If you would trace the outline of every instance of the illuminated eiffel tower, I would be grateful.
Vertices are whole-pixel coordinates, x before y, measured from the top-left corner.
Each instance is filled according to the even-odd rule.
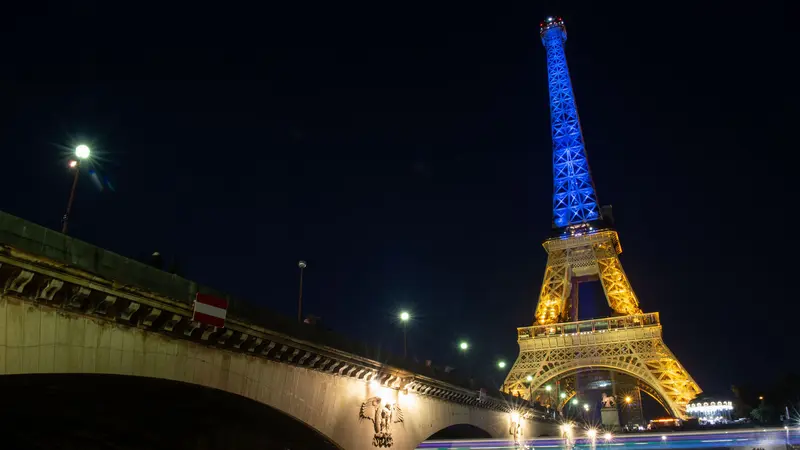
[[[619,260],[622,250],[609,207],[600,208],[591,175],[564,49],[566,29],[561,18],[548,18],[541,26],[541,38],[546,49],[549,87],[553,150],[554,194],[553,200],[554,234],[542,243],[548,254],[548,259],[533,326],[518,329],[519,356],[502,386],[504,391],[530,399],[545,386],[551,391],[550,383],[572,379],[567,383],[557,383],[557,393],[553,403],[563,407],[575,393],[575,377],[578,372],[592,369],[619,372],[635,378],[640,390],[651,396],[676,417],[683,418],[688,403],[702,391],[664,343],[658,313],[642,313],[638,301]],[[607,318],[578,321],[578,282],[599,280],[614,316]]]

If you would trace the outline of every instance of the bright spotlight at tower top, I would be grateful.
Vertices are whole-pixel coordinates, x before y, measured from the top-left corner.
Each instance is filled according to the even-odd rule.
[[[90,149],[87,145],[81,144],[82,145],[78,145],[75,149],[75,155],[80,159],[85,159],[89,157],[90,155]]]
[[[562,17],[548,17],[546,20],[540,23],[540,35],[544,41],[544,34],[548,31],[554,29],[560,29],[564,34],[563,38],[566,39],[566,31]]]

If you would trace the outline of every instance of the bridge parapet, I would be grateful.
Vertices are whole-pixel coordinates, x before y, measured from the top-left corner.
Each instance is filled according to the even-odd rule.
[[[350,378],[402,391],[407,390],[449,401],[507,413],[512,407],[527,418],[544,418],[544,412],[535,409],[527,402],[492,389],[481,389],[449,373],[430,374],[430,368],[380,352],[332,333],[296,322],[198,284],[7,214],[0,211],[0,283],[5,297],[31,301],[69,313],[85,315],[117,325],[134,327],[180,339],[195,341],[204,345]],[[192,300],[197,291],[230,300],[226,328],[220,329],[192,321]]]

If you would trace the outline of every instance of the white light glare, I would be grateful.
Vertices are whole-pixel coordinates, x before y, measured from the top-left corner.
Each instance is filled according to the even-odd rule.
[[[663,435],[662,434],[661,439],[662,441],[666,441],[667,440],[667,436]]]
[[[587,436],[592,440],[594,440],[595,439],[597,434],[597,430],[592,428],[593,429],[588,429],[586,432]]]
[[[75,149],[75,153],[78,158],[83,159],[88,158],[90,153],[90,149],[88,146],[81,144],[82,145],[78,145]]]
[[[609,441],[612,440],[613,436],[610,432],[606,432],[603,437],[605,441]]]

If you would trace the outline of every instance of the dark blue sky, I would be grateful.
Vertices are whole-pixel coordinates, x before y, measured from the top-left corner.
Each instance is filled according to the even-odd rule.
[[[569,34],[567,53],[598,195],[602,204],[612,204],[625,253],[621,258],[645,311],[661,311],[667,343],[705,391],[724,392],[732,382],[763,379],[799,366],[782,342],[797,342],[798,297],[788,275],[796,243],[786,241],[795,213],[783,99],[765,93],[773,75],[779,29],[763,23],[755,31],[752,18],[780,17],[781,10],[736,9],[724,2],[640,2],[611,6],[591,1],[437,6],[405,4],[308,5],[291,10],[228,4],[142,7],[66,2],[20,12],[5,30],[0,135],[4,158],[0,209],[57,229],[71,182],[63,149],[83,140],[96,149],[99,170],[116,188],[100,192],[86,176],[80,179],[70,234],[133,258],[156,250],[179,259],[186,276],[289,315],[296,314],[297,259],[308,260],[304,304],[335,330],[373,344],[401,350],[401,334],[393,317],[404,307],[416,316],[409,330],[410,352],[421,359],[453,360],[455,342],[462,337],[473,342],[472,363],[491,372],[498,357],[512,362],[517,353],[515,327],[530,325],[547,258],[540,244],[550,231],[552,179],[545,57],[537,25],[548,13],[564,16]]]

